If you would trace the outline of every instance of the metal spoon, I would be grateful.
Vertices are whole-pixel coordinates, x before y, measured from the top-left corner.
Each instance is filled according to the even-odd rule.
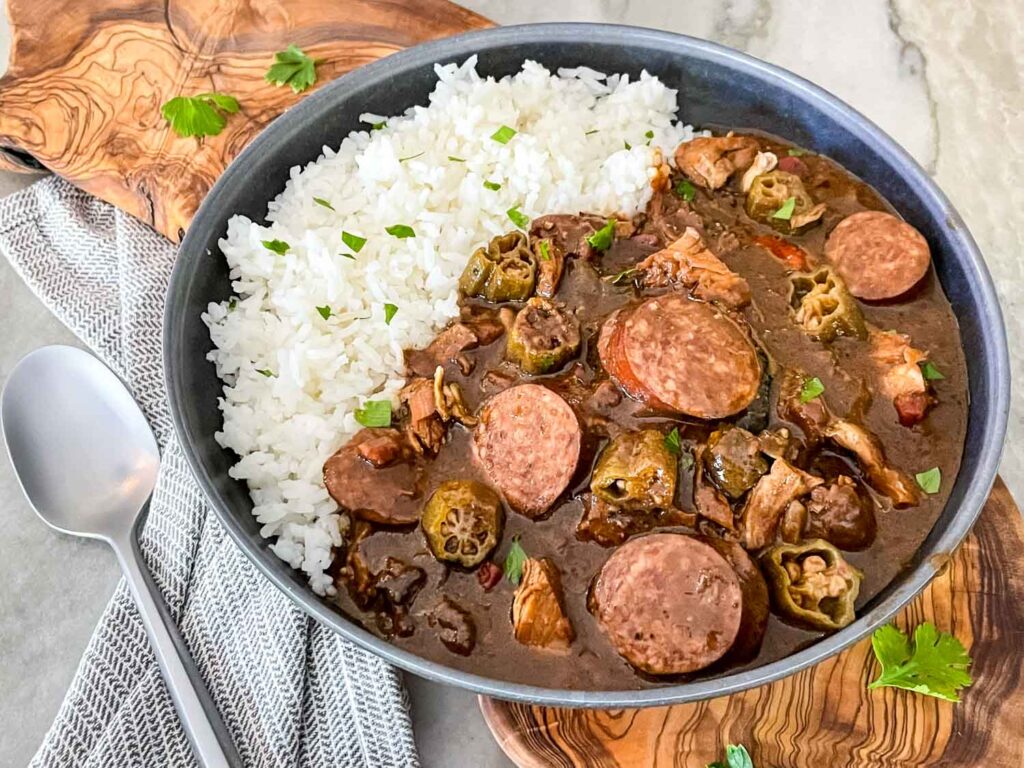
[[[104,540],[113,547],[142,618],[169,691],[194,750],[202,765],[213,767],[241,765],[241,761],[150,574],[146,571],[135,533],[156,482],[159,466],[158,446],[146,419],[122,382],[91,354],[68,346],[48,346],[30,353],[13,369],[4,388],[0,408],[3,435],[21,487],[38,516],[50,526],[65,533]]]

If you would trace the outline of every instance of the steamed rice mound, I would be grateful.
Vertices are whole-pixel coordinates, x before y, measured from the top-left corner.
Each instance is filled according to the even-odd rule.
[[[649,202],[657,149],[667,157],[691,130],[674,122],[677,93],[645,73],[636,81],[583,68],[552,73],[528,60],[518,74],[498,80],[478,76],[475,56],[461,65],[435,66],[438,82],[426,106],[415,106],[399,117],[361,116],[369,129],[352,133],[305,168],[293,167],[284,191],[269,203],[265,226],[235,215],[219,245],[229,265],[235,298],[210,305],[203,316],[216,348],[209,355],[225,385],[220,403],[225,425],[215,439],[241,457],[229,473],[248,484],[263,537],[277,538],[271,549],[293,567],[303,569],[317,594],[334,594],[331,577],[325,573],[346,524],[322,483],[322,463],[360,428],[353,414],[365,399],[395,398],[404,381],[403,348],[423,346],[457,313],[457,281],[472,251],[492,237],[515,228],[506,211],[514,207],[530,218],[553,212],[635,215]],[[357,254],[342,242],[343,231],[367,240]],[[416,237],[397,238],[385,230],[399,224],[412,228]],[[504,125],[517,131],[506,144],[491,138]],[[275,239],[289,244],[282,256],[262,244]],[[399,307],[390,323],[385,322],[385,303]],[[496,190],[485,188],[484,181],[502,185]]]

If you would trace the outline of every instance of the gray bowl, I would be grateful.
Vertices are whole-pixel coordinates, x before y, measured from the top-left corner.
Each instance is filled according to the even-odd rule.
[[[176,430],[189,464],[224,527],[259,569],[310,615],[348,639],[412,673],[502,698],[560,705],[603,707],[646,706],[691,701],[731,693],[775,680],[822,661],[869,634],[920,592],[970,530],[986,499],[996,473],[1006,428],[1009,400],[1009,367],[1004,327],[993,284],[976,245],[956,210],[915,161],[879,128],[828,93],[797,76],[727,48],[675,34],[621,26],[552,24],[497,28],[418,46],[364,67],[328,85],[277,119],[243,151],[213,186],[184,239],[168,291],[164,331],[166,380]],[[369,633],[311,592],[302,576],[276,557],[259,535],[246,487],[227,475],[236,457],[216,444],[213,435],[222,425],[216,401],[222,387],[206,357],[212,343],[199,315],[209,302],[223,300],[230,294],[228,270],[217,245],[233,213],[263,221],[267,202],[282,191],[290,168],[316,159],[324,145],[337,146],[346,134],[361,127],[357,117],[364,112],[390,115],[424,102],[434,83],[435,62],[460,62],[478,53],[480,73],[499,76],[517,71],[525,57],[552,67],[586,65],[601,71],[637,74],[644,68],[678,91],[684,119],[696,125],[715,124],[764,130],[831,157],[878,189],[930,241],[939,278],[958,318],[968,360],[970,408],[965,455],[948,504],[908,568],[862,610],[855,623],[780,661],[716,678],[642,690],[574,691],[516,684],[456,670],[398,648]]]

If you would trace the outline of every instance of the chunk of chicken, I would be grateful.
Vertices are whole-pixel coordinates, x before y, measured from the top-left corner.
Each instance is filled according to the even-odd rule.
[[[760,175],[771,171],[778,165],[778,157],[773,152],[758,152],[749,168],[745,172],[741,180],[741,191],[747,194],[755,178]]]
[[[699,137],[679,145],[675,154],[676,165],[693,181],[703,187],[713,190],[722,187],[734,172],[748,168],[752,163],[758,151],[758,142],[750,137],[729,135],[722,137]]]
[[[891,500],[896,507],[906,507],[916,505],[920,499],[912,479],[905,473],[890,465],[878,439],[865,428],[853,422],[836,417],[829,409],[824,397],[820,396],[805,403],[800,401],[800,393],[804,376],[796,371],[787,369],[782,376],[777,407],[781,417],[799,426],[809,441],[828,440],[853,454],[871,487]]]
[[[702,447],[695,450],[694,466],[693,501],[698,514],[730,531],[735,531],[735,522],[732,509],[725,495],[709,482],[705,476],[704,463],[704,455],[706,448]]]
[[[790,504],[824,483],[823,479],[802,471],[783,459],[776,459],[773,463],[770,472],[761,478],[750,492],[740,516],[741,542],[747,550],[757,550],[774,542],[780,521]]]
[[[426,378],[414,378],[399,392],[399,398],[409,411],[409,422],[406,428],[406,435],[409,443],[419,453],[436,454],[443,442],[446,434],[445,420],[438,411],[433,380]],[[439,365],[438,370],[444,371]]]
[[[928,353],[913,347],[909,336],[895,331],[884,331],[870,326],[869,331],[870,355],[878,373],[878,390],[892,401],[896,409],[900,423],[905,426],[911,426],[923,419],[927,410],[935,401],[920,366],[928,360]]]
[[[457,321],[441,332],[426,348],[405,350],[405,364],[409,372],[418,376],[428,377],[432,376],[437,366],[449,363],[465,350],[473,348],[480,344],[480,339],[468,324]]]
[[[719,301],[732,308],[741,308],[750,302],[751,292],[746,280],[732,271],[708,248],[700,234],[694,227],[687,227],[682,236],[671,243],[666,248],[652,254],[637,265],[642,285],[649,288],[678,285],[690,290],[695,297],[707,301]]]
[[[516,640],[525,645],[556,650],[566,650],[574,639],[575,633],[565,611],[558,570],[549,559],[530,559],[524,563],[522,580],[514,595],[512,610],[513,629]]]

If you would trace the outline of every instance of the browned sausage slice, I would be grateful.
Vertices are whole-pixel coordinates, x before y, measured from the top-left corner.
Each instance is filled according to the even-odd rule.
[[[761,372],[754,346],[735,321],[711,304],[691,300],[679,294],[669,294],[647,300],[624,321],[621,331],[621,343],[627,367],[650,397],[651,405],[662,405],[671,410],[704,419],[724,418],[746,408],[757,394]]]
[[[688,673],[707,667],[723,656],[734,643],[741,624],[742,594],[739,578],[725,558],[707,544],[684,534],[662,533],[631,540],[614,552],[599,572],[591,592],[591,609],[615,650],[636,668],[653,675]]]
[[[537,517],[546,511],[567,486],[575,470],[580,450],[581,430],[574,412],[564,400],[546,387],[534,384],[524,384],[504,390],[492,397],[484,406],[473,434],[473,453],[475,459],[512,508],[529,517]]]
[[[825,255],[835,267],[853,295],[864,300],[880,300],[894,298],[908,291],[925,276],[930,263],[930,251],[926,240],[915,228],[893,215],[880,211],[864,211],[849,216],[839,223],[830,234],[825,247]]]
[[[699,540],[711,546],[726,559],[738,576],[742,595],[742,609],[740,627],[737,638],[728,655],[729,662],[744,663],[751,660],[757,655],[766,631],[770,610],[770,602],[768,589],[760,569],[739,543],[713,537],[700,536]]]
[[[323,470],[325,487],[336,502],[358,518],[384,525],[405,525],[417,522],[420,516],[420,474],[409,459],[411,450],[400,432],[394,429],[379,429],[370,428],[361,430],[325,462]]]

